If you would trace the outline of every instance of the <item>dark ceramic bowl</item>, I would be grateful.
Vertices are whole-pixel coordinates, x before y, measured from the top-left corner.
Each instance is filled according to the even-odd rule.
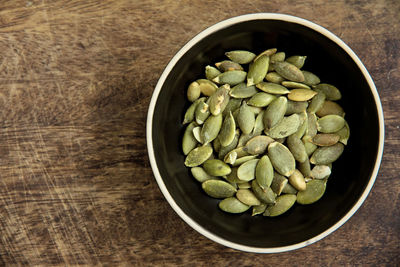
[[[288,15],[262,13],[239,16],[217,23],[197,35],[184,46],[171,60],[160,77],[150,103],[147,121],[147,142],[150,161],[157,182],[166,199],[179,216],[194,229],[203,235],[223,245],[245,251],[267,253],[287,251],[306,246],[323,238],[337,229],[347,221],[363,203],[374,184],[381,160],[384,140],[384,122],[381,104],[376,88],[368,72],[356,54],[339,38],[324,28],[309,21]],[[340,103],[344,109],[351,131],[351,136],[343,154],[333,165],[333,172],[328,182],[325,194],[319,201],[311,205],[302,206],[297,204],[286,213],[275,218],[259,216],[252,217],[250,212],[239,215],[226,214],[217,207],[218,200],[210,198],[202,191],[201,186],[191,175],[189,169],[184,166],[184,156],[181,150],[181,139],[185,128],[182,124],[184,111],[190,105],[186,98],[186,90],[191,81],[204,77],[204,66],[223,60],[225,51],[243,49],[259,53],[274,46],[288,55],[308,55],[304,69],[316,73],[322,81],[336,85],[342,92]]]

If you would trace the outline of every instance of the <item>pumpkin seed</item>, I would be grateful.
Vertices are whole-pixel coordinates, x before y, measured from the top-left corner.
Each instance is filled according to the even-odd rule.
[[[271,48],[269,49],[268,49],[264,51],[258,55],[254,58],[254,61],[258,60],[261,56],[270,56],[274,55],[277,51],[277,49],[275,48]]]
[[[222,146],[226,146],[230,144],[233,140],[235,136],[236,131],[236,126],[235,121],[231,112],[229,115],[225,117],[225,118],[220,131],[218,137]]]
[[[211,159],[206,161],[205,161],[203,165],[204,170],[210,175],[215,176],[222,176],[227,175],[231,173],[231,168],[227,164],[222,161],[218,159]]]
[[[204,122],[209,116],[210,115],[209,106],[208,104],[203,101],[205,100],[201,100],[198,104],[195,111],[195,119],[197,123],[198,124],[200,125],[204,123]]]
[[[247,189],[239,189],[236,194],[236,198],[243,203],[250,206],[257,206],[261,204],[261,203],[254,194],[253,192]]]
[[[259,185],[256,180],[253,180],[252,183],[251,182],[253,192],[256,196],[262,203],[269,204],[274,204],[276,195],[275,194],[270,187],[262,188]]]
[[[211,81],[212,80],[220,74],[222,73],[216,68],[212,66],[208,65],[205,68],[205,75],[207,79]]]
[[[221,71],[223,72],[235,70],[243,70],[243,67],[239,64],[235,62],[229,60],[225,60],[220,62],[215,63],[216,67]]]
[[[264,112],[260,112],[256,117],[256,118],[252,134],[254,136],[260,135],[263,131],[264,129],[264,125],[263,120]]]
[[[183,124],[189,123],[193,121],[195,117],[195,114],[196,108],[200,101],[204,101],[205,99],[205,97],[198,99],[190,105],[188,109],[186,111],[184,117]]]
[[[259,186],[263,188],[270,187],[274,176],[274,172],[273,167],[269,158],[267,155],[263,155],[257,163],[255,176]]]
[[[198,127],[193,128],[192,133],[193,131],[193,135],[197,142],[201,144],[203,144],[203,141],[201,135],[201,131],[202,127],[198,126]]]
[[[275,141],[271,138],[267,136],[261,135],[258,136],[253,137],[248,141],[247,141],[246,145],[244,148],[244,150],[253,155],[263,154],[266,150],[269,144]]]
[[[284,187],[282,191],[282,193],[289,194],[297,194],[298,191],[292,186],[288,183],[284,186]]]
[[[251,188],[251,184],[248,182],[242,182],[241,180],[239,184],[238,182],[238,188],[241,189],[247,189]]]
[[[307,112],[312,113],[316,113],[317,111],[321,109],[325,101],[326,97],[324,93],[320,92],[316,94],[312,99],[309,106],[308,107]]]
[[[332,101],[340,100],[341,98],[341,94],[339,90],[339,89],[332,85],[330,84],[323,83],[313,86],[313,89],[318,92],[322,92],[326,95],[326,99],[329,100],[334,100]]]
[[[215,151],[218,152],[218,157],[218,158],[222,160],[225,156],[228,153],[237,147],[238,142],[240,133],[239,130],[235,130],[235,133],[233,141],[228,145],[224,147],[221,146],[219,150],[220,151],[218,151],[214,148]],[[219,139],[215,139],[214,142],[217,140],[219,141]]]
[[[252,216],[258,215],[264,213],[267,207],[267,205],[262,203],[261,204],[257,206],[253,206],[252,211]]]
[[[184,154],[185,155],[186,155],[196,147],[198,143],[193,134],[193,129],[197,126],[195,122],[191,122],[186,128],[183,136],[182,143],[182,150]]]
[[[286,194],[280,196],[276,198],[276,202],[275,204],[268,207],[267,208],[263,215],[266,216],[273,217],[278,216],[284,213],[290,209],[294,204],[295,203],[297,198],[296,195],[292,194]]]
[[[209,99],[209,109],[212,115],[217,115],[223,112],[229,101],[229,96],[230,86],[226,84],[216,90],[216,91]]]
[[[302,139],[302,141],[304,144],[305,149],[308,156],[309,156],[318,148],[317,145],[313,144],[312,141],[312,137],[308,135],[304,135]]]
[[[306,159],[304,162],[299,162],[297,166],[298,166],[299,171],[303,174],[304,177],[310,177],[311,175],[311,168],[310,164],[309,159],[307,156]]]
[[[345,124],[343,128],[337,132],[335,133],[340,137],[339,141],[345,145],[347,145],[348,140],[350,136],[350,130],[349,126],[347,122],[345,122]]]
[[[288,179],[285,177],[274,171],[273,178],[272,182],[270,186],[274,193],[279,196],[283,191],[283,190],[288,183]]]
[[[229,94],[230,94],[231,97],[236,98],[246,98],[251,97],[257,93],[258,91],[255,86],[248,86],[244,83],[240,83],[232,88]]]
[[[199,85],[199,87],[202,94],[206,96],[210,96],[214,94],[218,88],[218,86],[214,83],[209,80],[205,79],[199,79],[196,81]]]
[[[201,133],[201,140],[206,144],[210,143],[212,141],[217,137],[222,125],[222,114],[220,114],[215,116],[213,115],[209,116],[205,122],[202,128]]]
[[[306,185],[303,174],[298,170],[296,168],[292,175],[289,176],[289,182],[293,187],[299,191],[302,191],[306,189]]]
[[[287,144],[290,151],[296,160],[301,163],[302,162],[306,161],[307,157],[308,158],[304,144],[296,134],[291,134],[287,139]]]
[[[232,85],[230,86],[236,85],[245,81],[247,74],[245,71],[237,70],[232,70],[234,71],[230,71],[224,72],[220,74],[211,81],[218,83],[219,84],[227,84]]]
[[[247,107],[256,115],[257,115],[263,111],[264,111],[263,109],[259,107],[249,106]]]
[[[211,147],[207,146],[201,146],[203,147],[198,147],[190,151],[186,157],[185,162],[185,166],[190,167],[194,167],[198,166],[202,164],[211,156],[213,151]],[[209,174],[212,175],[214,174]]]
[[[331,170],[329,166],[325,165],[316,165],[311,171],[310,175],[312,178],[319,179],[323,179],[329,177],[331,173]]]
[[[309,86],[303,83],[288,81],[282,81],[281,84],[287,88],[305,89],[312,89]]]
[[[239,166],[237,173],[238,178],[243,181],[250,181],[254,179],[255,177],[255,170],[259,159],[252,159],[248,161]]]
[[[208,180],[215,179],[213,180],[218,179],[214,176],[212,176],[206,173],[202,167],[194,167],[190,169],[193,176],[197,181],[201,183]]]
[[[254,114],[249,108],[245,102],[243,102],[238,115],[237,120],[238,120],[238,124],[240,128],[244,134],[250,134],[254,127],[255,120],[255,116]]]
[[[337,160],[343,152],[345,146],[341,143],[337,143],[337,144],[330,146],[317,148],[312,155],[310,159],[310,163],[317,165],[325,165],[333,162]]]
[[[320,81],[319,77],[312,73],[308,71],[304,71],[304,70],[302,71],[304,78],[304,83],[310,86],[319,84],[320,82]]]
[[[323,117],[327,115],[338,115],[344,117],[345,114],[343,109],[340,105],[335,102],[331,101],[325,101],[321,108],[315,113],[320,117]]]
[[[249,156],[244,156],[236,159],[234,163],[233,162],[232,166],[237,166],[241,165],[246,162],[256,158],[258,156],[254,155],[247,155]]]
[[[270,129],[267,133],[269,136],[275,139],[279,138],[283,138],[293,134],[297,131],[300,125],[300,119],[298,114],[293,114],[288,117],[284,117],[280,122]]]
[[[242,100],[241,99],[231,98],[230,99],[227,105],[223,111],[222,113],[224,117],[228,115],[231,111],[233,115],[233,113],[236,109],[240,108]]]
[[[235,168],[231,168],[231,173],[229,175],[225,176],[222,177],[227,180],[230,183],[237,183],[242,182],[243,184],[243,181],[239,180],[239,178],[237,176],[237,167],[233,167]]]
[[[306,184],[306,190],[297,192],[297,203],[305,205],[307,204],[311,204],[319,200],[323,195],[325,191],[326,187],[326,182],[323,180],[312,180]]]
[[[239,147],[235,149],[234,149],[227,154],[226,155],[224,158],[224,162],[231,164],[232,164],[237,160],[235,159],[242,157],[250,155],[244,150],[244,147]]]
[[[336,115],[327,115],[317,120],[317,130],[323,133],[333,133],[338,131],[344,127],[345,123],[345,121],[343,117]]]
[[[224,181],[220,180],[207,180],[202,183],[202,187],[205,192],[210,196],[214,198],[224,198],[231,197],[235,194],[237,190],[230,184]]]
[[[233,50],[235,51],[230,51],[225,53],[226,56],[231,60],[239,64],[247,64],[251,62],[257,56],[253,53],[248,51],[242,50]]]
[[[309,105],[307,101],[294,101],[288,100],[287,103],[287,108],[285,114],[286,115],[291,115],[295,113],[300,113],[306,110],[308,106]]]
[[[307,89],[292,89],[288,95],[288,99],[292,100],[293,101],[307,101],[313,98],[317,93],[315,91]]]
[[[267,93],[261,92],[259,92],[250,98],[247,102],[247,104],[252,106],[259,107],[265,107],[271,103],[272,101],[276,99],[276,96]]]
[[[277,142],[272,142],[268,147],[268,155],[275,170],[279,173],[283,175],[288,177],[288,176],[292,175],[295,170],[295,160],[293,156],[287,147]]]
[[[255,136],[251,133],[249,134],[241,134],[240,138],[239,136],[239,140],[237,146],[238,147],[245,147],[246,143],[252,138]]]
[[[307,113],[308,122],[306,134],[307,135],[311,137],[314,137],[317,133],[318,129],[317,118],[315,114],[313,113]]]
[[[299,138],[302,138],[305,133],[306,133],[308,125],[308,116],[306,112],[304,111],[298,114],[300,119],[300,125],[296,133],[293,134]]]
[[[215,152],[219,153],[219,152],[221,148],[222,147],[218,138],[217,138],[213,140],[212,145],[213,143],[213,148]]]
[[[275,72],[270,72],[266,75],[265,79],[270,82],[274,83],[279,84],[284,81],[284,78],[282,76]]]
[[[287,62],[276,62],[273,64],[276,71],[279,74],[286,79],[297,82],[303,82],[304,80],[304,76],[300,69],[295,66],[294,65]]]
[[[278,52],[273,55],[271,55],[271,62],[273,63],[277,62],[281,62],[285,60],[285,52]]]
[[[312,142],[316,145],[321,146],[330,146],[335,144],[339,141],[340,137],[338,134],[317,134],[312,138]]]
[[[294,55],[296,56],[292,56],[286,59],[286,62],[290,63],[294,65],[298,68],[301,69],[304,65],[305,61],[307,57],[308,56],[304,56]]]
[[[274,126],[283,119],[287,106],[287,98],[282,96],[281,96],[271,102],[268,106],[264,113],[263,119],[265,130],[268,130]]]
[[[223,200],[218,204],[220,209],[226,212],[231,213],[237,214],[238,213],[242,213],[246,211],[251,207],[247,205],[238,200],[237,198],[233,197],[228,197],[230,198],[226,198]]]
[[[251,64],[250,64],[248,73],[247,78],[247,86],[249,86],[257,84],[262,81],[265,77],[267,73],[269,65],[269,56],[267,55],[263,55],[258,58]]]
[[[267,93],[274,94],[282,95],[283,94],[288,94],[290,91],[285,87],[281,85],[275,83],[269,82],[261,82],[257,84],[256,87],[263,91]]]
[[[190,102],[194,102],[196,100],[200,97],[200,93],[201,93],[199,84],[195,81],[190,84],[187,90],[187,97]]]

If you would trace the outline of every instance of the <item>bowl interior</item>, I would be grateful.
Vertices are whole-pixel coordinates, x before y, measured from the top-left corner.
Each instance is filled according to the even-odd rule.
[[[299,24],[277,20],[255,20],[243,22],[227,27],[204,38],[183,55],[167,76],[158,98],[154,112],[152,126],[154,153],[159,171],[167,189],[183,212],[205,229],[217,236],[242,245],[264,248],[271,248],[292,245],[312,238],[331,227],[343,217],[359,199],[370,179],[377,156],[379,137],[379,129],[378,114],[375,101],[367,82],[361,71],[348,54],[334,42],[318,32]],[[308,57],[303,68],[318,75],[322,82],[330,83],[338,87],[342,93],[342,98],[339,102],[345,110],[351,133],[349,143],[340,159],[333,164],[333,172],[328,182],[325,195],[315,204],[304,206],[297,204],[288,212],[276,218],[269,218],[261,216],[251,217],[251,210],[241,215],[233,215],[222,212],[217,205],[219,200],[210,198],[202,191],[200,183],[191,177],[190,170],[183,165],[185,157],[181,151],[181,139],[185,128],[182,124],[184,111],[190,104],[186,99],[186,90],[191,81],[204,77],[204,67],[225,59],[224,52],[237,49],[244,49],[259,53],[274,46],[288,55],[304,55]]]

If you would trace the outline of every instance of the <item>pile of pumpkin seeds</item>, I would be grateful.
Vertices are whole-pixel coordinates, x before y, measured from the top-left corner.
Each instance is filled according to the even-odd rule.
[[[214,198],[222,199],[219,203],[220,210],[230,213],[243,213],[252,207],[252,215],[278,216],[290,209],[296,202],[303,205],[316,202],[323,196],[332,168],[332,163],[340,157],[349,138],[350,132],[343,109],[336,101],[341,99],[341,93],[334,85],[320,82],[319,76],[302,69],[307,57],[296,55],[286,58],[285,54],[272,47],[258,55],[248,51],[238,50],[225,53],[228,59],[205,67],[205,78],[196,80],[188,86],[187,97],[192,103],[186,111],[183,124],[188,124],[184,132],[182,143],[183,152],[186,156],[184,164],[191,169],[192,175],[201,185],[206,194]]]

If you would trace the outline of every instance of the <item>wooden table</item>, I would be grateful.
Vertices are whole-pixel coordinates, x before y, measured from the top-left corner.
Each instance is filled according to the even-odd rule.
[[[111,1],[92,0],[82,1],[0,1],[0,8],[0,246],[0,265],[26,264],[31,265],[70,265],[83,264],[132,265],[141,266],[160,265],[207,266],[294,265],[338,266],[359,264],[375,266],[380,265],[394,266],[400,264],[400,128],[399,110],[400,106],[400,4],[399,0],[339,1],[274,0],[268,1],[131,1],[127,0]],[[326,238],[305,248],[290,252],[272,255],[249,254],[224,247],[205,238],[184,223],[170,207],[158,188],[149,165],[146,147],[145,126],[148,104],[157,81],[167,63],[183,44],[205,28],[221,20],[237,15],[254,12],[278,12],[296,15],[313,21],[325,27],[343,39],[359,56],[371,73],[380,94],[384,110],[386,131],[385,151],[381,168],[374,187],[364,205],[345,225]]]

